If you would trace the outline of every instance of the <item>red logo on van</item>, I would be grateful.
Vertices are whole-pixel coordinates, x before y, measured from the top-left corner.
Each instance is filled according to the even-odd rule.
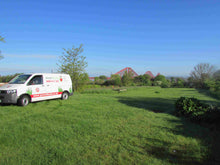
[[[40,91],[39,88],[36,88],[36,92],[39,92]]]

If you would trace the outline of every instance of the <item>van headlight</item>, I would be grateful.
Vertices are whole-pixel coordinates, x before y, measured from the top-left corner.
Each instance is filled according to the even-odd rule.
[[[12,94],[17,93],[17,90],[15,89],[11,90],[7,90],[7,94]]]

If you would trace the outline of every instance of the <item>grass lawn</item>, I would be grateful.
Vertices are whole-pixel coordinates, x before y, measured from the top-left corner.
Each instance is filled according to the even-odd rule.
[[[0,164],[87,164],[201,164],[212,163],[216,154],[213,153],[213,148],[216,149],[213,145],[214,141],[213,132],[207,128],[198,125],[173,115],[175,100],[181,96],[192,96],[211,104],[219,104],[219,100],[210,97],[198,92],[197,90],[185,88],[181,89],[152,87],[129,88],[126,92],[119,93],[110,89],[104,89],[88,90],[81,94],[77,93],[65,101],[57,100],[45,101],[31,104],[25,107],[20,107],[12,105],[8,106],[0,106]]]

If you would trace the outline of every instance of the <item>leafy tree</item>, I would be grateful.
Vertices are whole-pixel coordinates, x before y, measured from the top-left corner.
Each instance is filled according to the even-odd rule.
[[[100,79],[98,78],[100,77],[95,77],[94,80],[95,84],[99,84]]]
[[[100,74],[99,79],[103,80],[107,80],[107,77],[105,75],[101,75]]]
[[[161,82],[166,81],[166,79],[164,75],[159,75],[155,77],[154,81],[163,81]]]
[[[106,81],[104,80],[99,78],[101,77],[95,77],[94,82],[96,83],[94,84],[101,85]]]
[[[192,81],[195,87],[202,88],[204,88],[204,85],[205,81],[211,78],[214,72],[214,66],[213,66],[208,63],[201,63],[195,66],[193,71],[190,74]]]
[[[174,85],[175,87],[176,81],[175,77],[171,77],[170,81],[173,87]]]
[[[187,80],[186,86],[192,88],[193,88],[193,78],[192,77],[188,77]]]
[[[64,50],[63,54],[60,58],[59,63],[61,63],[57,65],[59,65],[59,69],[58,71],[62,73],[66,73],[70,75],[72,80],[73,85],[73,89],[76,91],[81,88],[84,83],[81,82],[86,80],[85,68],[87,67],[87,62],[84,60],[87,58],[80,54],[83,52],[83,46],[82,44],[77,48],[73,46],[71,49],[62,49]]]
[[[80,74],[77,90],[79,91],[82,91],[84,89],[85,85],[89,83],[90,79],[89,81],[89,75],[87,73],[84,73]]]
[[[178,78],[172,77],[171,76],[170,82],[172,87],[177,87],[181,88],[185,86],[186,83],[184,79],[182,78],[176,77]]]
[[[127,86],[131,84],[133,80],[133,74],[134,73],[130,72],[125,71],[124,75],[122,77],[122,84],[125,86]]]
[[[107,79],[107,77],[103,75],[102,75],[98,77],[95,77],[95,84],[102,85],[104,84]]]
[[[7,82],[8,82],[16,76],[24,73],[15,73],[17,74],[3,76],[0,76],[0,82],[6,83]]]
[[[122,83],[120,75],[114,74],[112,75],[111,76],[111,80],[113,83],[113,85],[120,86],[122,85]]]
[[[220,70],[216,70],[218,71],[214,72],[213,77],[214,79],[220,81]]]
[[[184,86],[185,81],[181,78],[177,78],[176,81],[176,87],[183,88],[181,87],[185,87]]]
[[[203,88],[208,89],[209,89],[209,90],[212,95],[213,96],[219,98],[220,98],[220,70],[216,70],[218,71],[214,72],[213,77],[209,79],[205,80],[203,87]]]
[[[144,85],[149,86],[152,84],[150,79],[152,78],[150,76],[145,74],[146,75],[141,75],[134,77],[134,83],[138,84],[136,85],[142,85],[140,86]]]
[[[170,83],[169,80],[166,79],[164,75],[159,75],[155,77],[154,81],[153,85],[154,83],[154,86],[160,86],[164,88],[170,87]]]
[[[166,80],[165,76],[161,75],[159,75],[155,77],[154,80],[153,85],[156,86],[161,86],[163,82],[167,81]]]
[[[1,42],[5,42],[4,38],[1,36],[0,35],[0,40]],[[0,52],[0,61],[3,57],[1,54],[1,50]]]
[[[150,75],[146,74],[145,74],[142,76],[146,79],[151,80],[152,78]]]

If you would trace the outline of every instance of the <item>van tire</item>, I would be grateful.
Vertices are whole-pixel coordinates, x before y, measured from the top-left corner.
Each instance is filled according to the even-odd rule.
[[[18,101],[18,105],[21,106],[26,106],[30,103],[30,99],[29,96],[25,95],[24,95],[20,97]]]
[[[69,96],[69,93],[67,92],[63,92],[61,98],[63,100],[67,100]]]

